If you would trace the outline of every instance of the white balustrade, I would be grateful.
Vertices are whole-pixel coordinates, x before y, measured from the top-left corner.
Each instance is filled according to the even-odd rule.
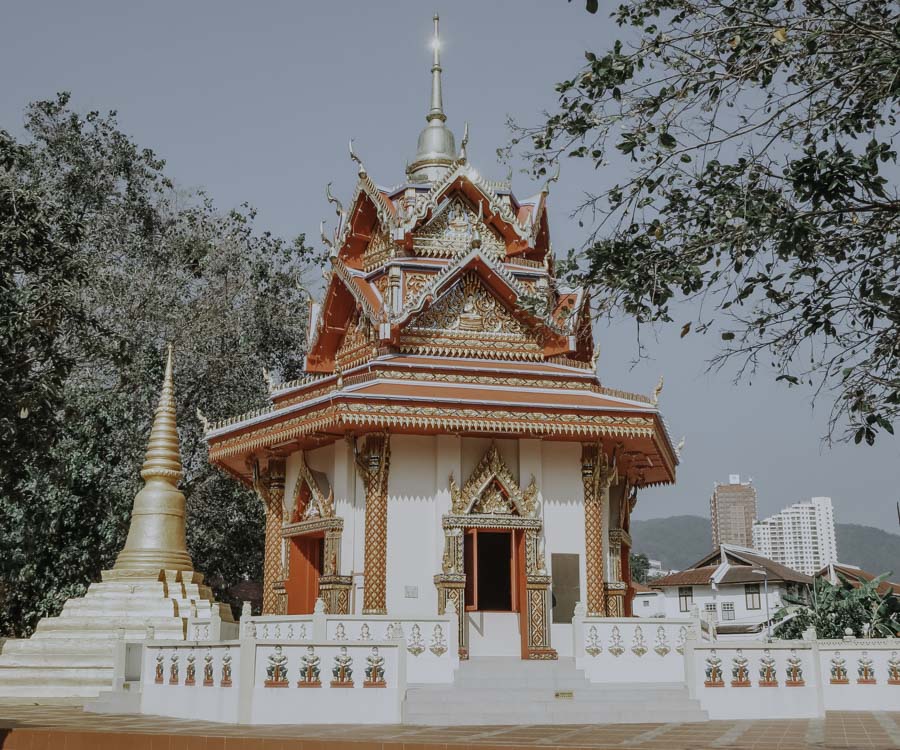
[[[756,640],[707,643],[690,642],[686,654],[687,682],[691,696],[697,699],[713,719],[796,718],[824,716],[826,710],[896,710],[900,703],[900,638],[862,640],[773,641],[768,643]]]
[[[635,682],[683,682],[685,674],[683,654],[689,639],[696,639],[700,633],[700,622],[693,618],[590,618],[578,614],[573,618],[574,652],[577,667],[583,670],[589,681],[618,683]]]
[[[239,641],[200,642],[168,641],[156,641],[143,644],[141,683],[141,712],[145,714],[170,716],[180,718],[195,718],[209,721],[237,723],[241,678],[241,647]],[[192,674],[189,665],[193,665]]]
[[[406,645],[406,680],[411,683],[451,683],[459,663],[456,616],[451,614],[411,618],[386,615],[332,615],[319,612],[312,615],[262,616],[241,618],[241,635],[286,643],[304,643],[316,641],[330,641],[349,644],[365,644],[402,638]]]
[[[400,723],[401,705],[406,689],[406,646],[400,639],[350,643],[332,641],[304,642],[262,639],[245,636],[238,641],[216,642],[153,641],[135,645],[142,647],[141,672],[141,713],[216,722],[254,724],[361,723]],[[311,684],[305,664],[316,663],[319,679]],[[334,673],[338,663],[346,666],[341,676]]]

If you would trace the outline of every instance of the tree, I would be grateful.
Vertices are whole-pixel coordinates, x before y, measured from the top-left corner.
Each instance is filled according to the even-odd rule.
[[[33,103],[26,112],[26,143],[0,132],[0,240],[2,244],[0,302],[0,383],[8,395],[0,416],[4,445],[0,467],[0,632],[28,635],[39,617],[52,613],[112,564],[124,540],[162,375],[165,343],[173,342],[176,353],[176,394],[188,514],[188,545],[197,569],[203,571],[221,598],[237,583],[261,579],[263,516],[259,500],[207,464],[197,409],[213,417],[233,415],[258,406],[266,396],[262,367],[290,379],[301,373],[307,298],[301,284],[312,257],[301,236],[291,243],[256,229],[250,207],[221,212],[204,193],[176,191],[162,160],[120,131],[114,113],[80,115],[70,108],[68,94],[54,100]]]
[[[775,614],[776,620],[784,620],[790,613],[794,616],[775,628],[775,635],[784,639],[799,639],[807,628],[814,627],[818,638],[842,638],[848,629],[857,637],[900,637],[900,599],[889,589],[880,594],[878,588],[888,577],[887,573],[857,586],[838,572],[839,583],[835,585],[824,579],[818,577],[814,579],[811,599],[785,596],[787,606]]]
[[[648,584],[649,562],[647,555],[642,553],[636,554],[632,552],[629,555],[629,563],[631,576],[632,580],[641,584]]]
[[[582,219],[594,220],[584,253],[568,257],[571,279],[588,286],[604,312],[625,311],[641,324],[674,323],[678,301],[696,302],[680,334],[718,332],[723,343],[712,367],[735,361],[738,379],[771,365],[774,379],[831,393],[830,435],[872,444],[881,430],[891,433],[900,408],[900,197],[886,175],[896,170],[895,132],[900,81],[900,6],[888,0],[628,0],[612,14],[624,35],[608,51],[586,53],[587,66],[557,86],[559,105],[538,127],[514,126],[513,149],[521,144],[538,175],[565,157],[590,160],[597,168],[620,169],[626,178],[610,188],[588,193],[581,207]]]

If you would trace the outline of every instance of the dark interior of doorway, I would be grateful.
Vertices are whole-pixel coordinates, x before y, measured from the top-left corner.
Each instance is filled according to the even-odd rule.
[[[477,536],[478,609],[482,611],[512,611],[512,596],[511,563],[513,558],[512,535],[509,531],[480,531]]]

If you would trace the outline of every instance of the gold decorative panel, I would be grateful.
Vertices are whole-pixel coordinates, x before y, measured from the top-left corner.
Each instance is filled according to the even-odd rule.
[[[584,490],[587,612],[589,616],[603,616],[606,612],[606,593],[604,584],[603,535],[603,507],[609,503],[609,487],[614,477],[615,471],[610,467],[602,446],[598,444],[584,444],[582,450],[582,475]]]
[[[389,434],[367,435],[362,451],[358,450],[354,438],[353,443],[358,469],[366,489],[365,518],[364,581],[363,614],[386,614],[386,578],[388,481],[390,457],[390,441]]]
[[[254,486],[264,505],[266,514],[263,577],[263,591],[262,614],[280,614],[284,606],[283,585],[282,538],[283,503],[284,499],[284,471],[285,465],[283,459],[270,459],[265,475],[261,475],[258,463],[254,465]]]
[[[335,356],[335,363],[339,369],[347,369],[368,359],[372,356],[377,344],[375,332],[367,317],[357,312],[350,323]]]
[[[393,255],[393,243],[387,231],[377,231],[370,241],[363,255],[363,262],[364,270],[368,272],[384,264]]]
[[[414,235],[413,242],[414,253],[421,256],[445,258],[467,253],[473,247],[473,239],[478,240],[483,251],[499,258],[504,258],[506,254],[506,245],[498,233],[487,225],[483,218],[459,197],[455,196],[449,202],[433,219]]]
[[[416,317],[402,332],[400,345],[402,350],[424,353],[451,353],[461,356],[489,356],[510,359],[542,359],[543,349],[539,334],[512,316],[508,309],[484,286],[477,273],[470,271],[428,309]]]

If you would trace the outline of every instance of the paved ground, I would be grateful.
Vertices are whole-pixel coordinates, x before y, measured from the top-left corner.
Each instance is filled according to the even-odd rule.
[[[0,699],[0,747],[4,750],[330,750],[342,747],[351,750],[426,750],[468,748],[479,750],[516,747],[611,749],[620,750],[704,750],[716,748],[738,748],[742,750],[799,750],[803,748],[900,748],[900,712],[848,713],[832,712],[823,720],[721,721],[693,724],[646,724],[589,726],[442,727],[384,726],[285,726],[243,727],[151,717],[105,716],[84,713],[78,705],[68,702],[39,705],[18,705]]]

